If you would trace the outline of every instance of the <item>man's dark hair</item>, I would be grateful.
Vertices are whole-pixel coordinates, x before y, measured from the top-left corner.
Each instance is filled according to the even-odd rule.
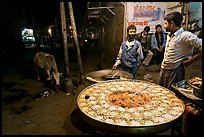
[[[167,14],[164,18],[164,20],[167,20],[169,22],[173,21],[176,26],[181,26],[182,20],[183,22],[183,17],[180,12],[174,12]]]
[[[158,23],[155,27],[156,30],[158,27],[162,28],[163,27],[159,24]]]
[[[127,28],[127,33],[128,33],[130,29],[133,29],[137,30],[135,25],[134,24],[130,24]]]
[[[155,35],[158,47],[160,48],[160,47],[163,43],[164,39],[162,30],[161,33],[161,41],[160,41],[158,32],[156,31],[155,30]],[[161,28],[163,27],[159,24],[158,23],[155,27],[156,30],[159,26]]]
[[[150,30],[150,26],[145,26],[144,31],[149,32]]]

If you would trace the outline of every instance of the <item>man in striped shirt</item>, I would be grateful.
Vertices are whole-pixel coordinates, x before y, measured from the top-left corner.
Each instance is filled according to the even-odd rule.
[[[174,12],[167,14],[164,18],[164,27],[169,34],[168,33],[164,57],[161,66],[159,77],[157,83],[158,84],[167,88],[171,89],[171,85],[185,79],[185,67],[189,66],[189,65],[198,60],[201,59],[202,55],[202,39],[199,38],[194,34],[188,31],[185,31],[181,26],[182,20],[183,22],[183,17],[180,12]],[[193,51],[194,47],[195,48],[199,50],[199,52],[193,56]]]

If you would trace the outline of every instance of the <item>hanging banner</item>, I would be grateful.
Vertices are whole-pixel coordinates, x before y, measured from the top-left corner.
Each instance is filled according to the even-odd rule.
[[[163,27],[164,21],[164,16],[169,13],[174,11],[178,11],[181,12],[181,6],[180,2],[126,2],[127,6],[126,16],[127,22],[127,26],[126,27],[131,24],[135,24],[137,28],[137,33],[140,33],[143,29],[146,26],[150,26],[150,33],[155,31],[155,27],[157,24],[161,24]]]

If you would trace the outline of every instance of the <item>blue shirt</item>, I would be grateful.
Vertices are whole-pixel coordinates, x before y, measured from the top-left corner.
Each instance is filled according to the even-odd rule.
[[[155,32],[153,35],[152,33],[151,42],[151,48],[154,49],[159,48],[158,45],[156,38]],[[166,34],[165,33],[161,33],[163,34],[163,41],[162,46],[165,47],[166,43]],[[161,41],[161,35],[159,38],[159,41]]]
[[[124,67],[133,67],[137,65],[138,61],[140,61],[144,58],[142,50],[142,47],[139,41],[135,40],[131,42],[126,41],[122,42],[120,48],[116,61],[115,65],[119,65],[120,64]]]

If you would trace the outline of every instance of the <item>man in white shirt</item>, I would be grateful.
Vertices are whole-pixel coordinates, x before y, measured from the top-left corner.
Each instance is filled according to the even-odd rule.
[[[183,17],[180,12],[173,12],[169,14],[167,14],[164,18],[164,27],[168,33],[169,32],[170,32],[167,37],[167,41],[164,56],[164,58],[162,62],[159,76],[157,85],[158,84],[167,88],[171,89],[171,85],[185,79],[185,67],[189,66],[189,65],[198,60],[202,57],[202,39],[199,38],[194,34],[188,31],[185,31],[181,26],[182,20],[183,22]],[[199,51],[196,55],[192,56],[193,54],[193,49],[195,48],[199,50]]]
[[[129,25],[127,29],[127,41],[123,41],[121,44],[119,52],[115,63],[112,68],[112,69],[116,69],[119,64],[121,64],[121,66],[122,70],[126,71],[132,74],[134,80],[136,77],[136,73],[140,64],[144,57],[143,55],[141,43],[135,39],[136,33],[136,26],[134,25]]]

